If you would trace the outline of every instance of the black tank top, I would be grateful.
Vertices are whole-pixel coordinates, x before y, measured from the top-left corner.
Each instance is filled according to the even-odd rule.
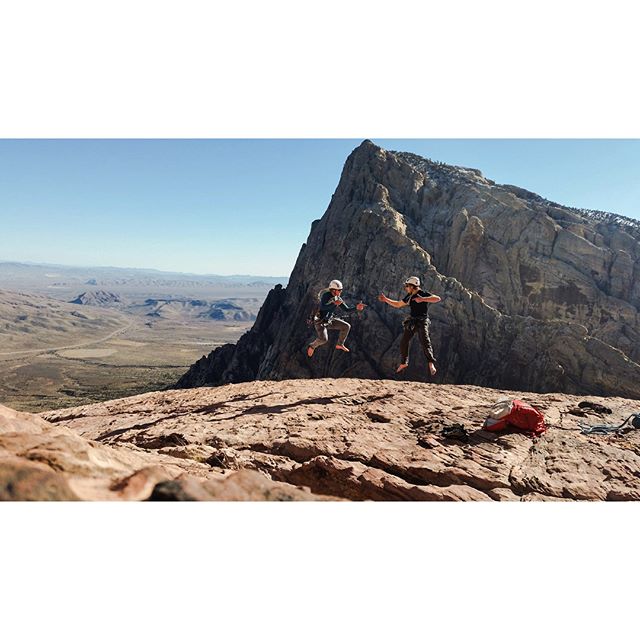
[[[429,297],[434,294],[420,290],[414,294],[408,294],[403,298],[403,302],[410,304],[410,314],[412,318],[428,318],[428,313],[429,303],[425,302],[420,303],[413,300],[416,297]]]

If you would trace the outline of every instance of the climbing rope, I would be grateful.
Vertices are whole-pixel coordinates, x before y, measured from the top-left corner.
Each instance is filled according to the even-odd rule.
[[[632,414],[619,425],[611,425],[603,424],[589,425],[585,423],[580,424],[581,433],[586,435],[599,434],[603,435],[612,434],[621,434],[626,433],[634,429],[640,429],[640,413],[636,414]]]

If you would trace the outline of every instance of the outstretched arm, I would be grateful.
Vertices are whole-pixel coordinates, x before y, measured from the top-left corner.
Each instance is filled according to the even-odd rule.
[[[347,310],[354,310],[354,309],[359,312],[363,311],[364,309],[367,305],[362,302],[362,300],[358,301],[360,302],[354,303],[349,305],[343,300],[341,304],[341,308]]]
[[[417,302],[420,303],[426,302],[429,303],[437,303],[441,301],[440,297],[436,295],[429,295],[431,296],[421,297],[417,296],[413,299]]]
[[[393,300],[381,293],[378,297],[378,301],[379,300],[395,308],[402,308],[408,305],[406,302],[402,301]]]

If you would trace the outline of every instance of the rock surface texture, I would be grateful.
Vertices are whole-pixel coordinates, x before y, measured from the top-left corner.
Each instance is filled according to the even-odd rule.
[[[480,429],[489,407],[506,392],[480,387],[353,379],[321,379],[254,382],[201,389],[160,392],[30,416],[3,409],[0,420],[0,497],[7,499],[294,500],[305,499],[472,501],[593,500],[640,500],[640,430],[621,435],[587,436],[580,433],[579,422],[619,424],[625,416],[640,409],[637,401],[619,398],[586,397],[612,411],[596,414],[577,407],[585,396],[525,393],[518,396],[543,411],[551,428],[536,441],[521,432],[488,433]],[[467,442],[443,436],[444,428],[461,423],[468,433]]]
[[[566,208],[518,187],[496,184],[475,170],[449,166],[406,153],[386,151],[366,140],[347,159],[338,187],[323,218],[313,223],[307,243],[303,245],[286,289],[278,286],[269,293],[253,328],[235,345],[226,345],[194,364],[177,385],[181,388],[249,381],[331,377],[390,378],[398,362],[402,312],[375,301],[380,290],[393,298],[401,297],[401,285],[408,275],[419,275],[427,288],[444,299],[431,307],[431,333],[440,370],[436,382],[479,385],[518,390],[640,397],[640,223],[611,214]],[[311,361],[304,352],[312,332],[305,323],[317,294],[334,277],[345,282],[345,297],[368,302],[367,311],[353,317],[349,354],[334,351],[333,343],[318,350]],[[426,366],[414,340],[410,367],[403,375],[406,380],[427,380]]]
[[[139,447],[126,437],[121,439],[114,436],[113,421],[103,420],[105,438],[90,439],[80,434],[78,430],[47,421],[35,415],[18,412],[0,405],[0,501],[153,500],[179,501],[188,500],[304,500],[317,499],[305,490],[269,479],[266,475],[249,470],[228,473],[213,467],[197,455],[177,455],[169,446],[168,453],[158,450],[160,441]],[[142,411],[136,417],[133,413],[120,429],[138,434],[146,425],[146,412]],[[108,403],[110,407],[103,410],[108,415],[118,403]],[[168,442],[183,442],[169,436]]]

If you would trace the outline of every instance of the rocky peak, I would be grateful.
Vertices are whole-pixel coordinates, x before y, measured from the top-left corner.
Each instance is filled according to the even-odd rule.
[[[446,164],[446,163],[425,158],[409,152],[392,151],[391,153],[397,158],[407,163],[413,168],[426,176],[432,177],[437,180],[444,182],[449,181],[472,182],[480,184],[493,185],[494,182],[486,179],[478,169],[464,167]]]
[[[348,156],[337,188],[323,217],[312,224],[310,235],[301,250],[287,287],[270,292],[255,327],[237,343],[196,363],[178,384],[183,387],[260,379],[331,376],[382,378],[392,376],[397,362],[403,313],[375,301],[380,290],[397,299],[407,275],[420,275],[426,288],[441,296],[444,302],[431,306],[432,336],[439,365],[438,382],[482,384],[505,388],[640,397],[640,244],[633,224],[622,223],[614,215],[598,215],[558,205],[519,187],[495,184],[475,170],[449,166],[402,152],[390,152],[366,140]],[[366,313],[352,318],[351,354],[338,354],[331,348],[319,349],[312,361],[303,353],[313,331],[305,323],[318,291],[336,276],[345,282],[345,295],[370,303]],[[415,344],[406,379],[427,380],[426,366]]]

